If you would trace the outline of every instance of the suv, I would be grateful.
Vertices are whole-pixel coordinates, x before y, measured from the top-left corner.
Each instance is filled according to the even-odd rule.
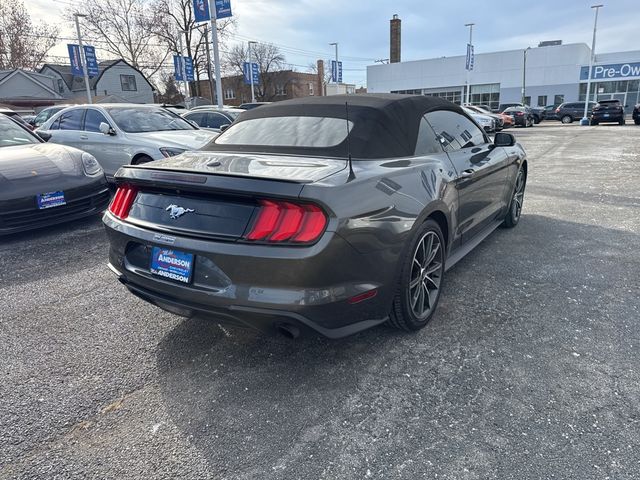
[[[624,108],[620,101],[616,99],[611,99],[609,100],[602,100],[597,103],[593,109],[591,117],[591,125],[597,125],[602,122],[616,122],[620,125],[625,125],[625,117]]]
[[[585,102],[567,102],[560,105],[555,112],[556,116],[562,123],[567,124],[572,123],[573,121],[582,119],[584,115]],[[589,118],[596,103],[597,102],[589,102],[587,113],[587,118]]]
[[[638,104],[636,104],[634,108],[632,113],[632,117],[634,121],[635,125],[640,125],[640,103]]]

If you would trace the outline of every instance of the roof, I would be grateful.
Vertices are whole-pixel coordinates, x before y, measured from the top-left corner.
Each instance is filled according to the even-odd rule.
[[[42,71],[46,66],[58,73],[68,87],[72,91],[81,91],[85,89],[84,78],[83,76],[74,76],[71,72],[71,65],[51,64],[47,63],[39,70]],[[89,79],[90,88],[95,90],[97,84],[105,72],[110,68],[119,63],[123,63],[139,73],[147,82],[152,89],[155,90],[144,74],[139,70],[131,65],[123,59],[116,59],[104,61],[98,63],[99,69],[99,74],[96,76]]]
[[[297,116],[328,117],[349,120],[353,124],[346,139],[338,145],[322,149],[307,147],[259,147],[266,152],[321,155],[335,157],[346,157],[350,154],[355,158],[388,158],[410,156],[414,155],[417,136],[422,118],[426,113],[436,110],[451,110],[465,115],[459,106],[441,98],[418,95],[380,94],[341,95],[314,97],[307,97],[277,102],[244,112],[235,123],[241,123],[249,120],[268,117]],[[233,150],[246,151],[256,150],[251,145],[232,145]],[[207,149],[218,150],[229,150],[230,146],[211,143]]]

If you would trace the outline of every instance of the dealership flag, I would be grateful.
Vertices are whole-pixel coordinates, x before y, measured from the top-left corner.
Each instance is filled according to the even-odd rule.
[[[87,45],[84,46],[85,60],[89,77],[96,77],[99,73],[99,68],[97,60],[95,51],[95,47]]]
[[[474,46],[470,44],[467,44],[467,49],[466,64],[465,68],[470,71],[474,69]]]
[[[216,19],[220,19],[225,18],[233,16],[232,15],[230,0],[215,0],[215,13]]]
[[[68,49],[71,67],[71,71],[72,75],[77,76],[82,76],[84,72],[83,72],[81,60],[80,55],[80,50],[79,45],[75,44],[68,44]]]
[[[202,22],[209,21],[211,17],[210,18],[209,0],[193,0],[193,5],[195,20],[195,22]]]

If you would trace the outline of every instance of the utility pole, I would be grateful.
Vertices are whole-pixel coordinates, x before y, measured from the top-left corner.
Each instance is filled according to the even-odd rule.
[[[466,93],[465,104],[470,104],[470,77],[471,65],[472,47],[473,49],[472,36],[474,23],[469,23],[464,25],[469,28],[469,42],[468,46],[469,54],[469,65],[467,69],[466,80]]]
[[[335,47],[335,76],[334,81],[337,85],[339,83],[338,80],[338,43],[334,42],[329,44]]]
[[[179,55],[184,87],[185,89],[185,94],[184,99],[185,107],[187,107],[187,98],[189,95],[189,87],[187,79],[186,70],[185,60],[183,55],[183,51],[182,34],[186,32],[183,31],[178,31],[179,47]]]
[[[525,103],[526,91],[526,68],[527,54],[531,47],[527,47],[523,52],[523,82],[522,80],[521,102],[524,106]]]
[[[207,46],[206,50],[207,62],[207,72],[209,80],[210,86],[210,95],[212,104],[215,102],[214,83],[211,66],[210,49],[208,48],[209,42],[209,34],[208,25],[204,23],[204,29],[205,45]]]
[[[252,104],[256,102],[254,90],[253,67],[252,55],[252,51],[251,48],[252,44],[257,44],[257,42],[253,41],[248,41],[248,48],[249,66],[249,70],[251,90],[251,98]]]
[[[591,123],[587,117],[589,101],[591,80],[592,74],[593,65],[595,58],[596,35],[597,29],[597,25],[599,9],[605,5],[600,4],[591,6],[592,9],[595,9],[595,18],[594,22],[592,43],[588,75],[585,99],[584,115],[580,122],[580,125],[588,125]],[[596,97],[594,90],[594,102]]]
[[[210,22],[212,39],[212,43],[214,51],[214,57],[216,77],[216,88],[217,104],[219,108],[223,107],[222,85],[219,50],[218,41],[217,28],[215,8],[211,8]]]
[[[88,72],[82,39],[80,31],[79,20],[80,17],[86,17],[86,15],[78,13],[74,13],[73,16],[74,16],[77,34],[79,45],[81,66],[82,66],[85,84],[88,102],[88,104],[92,104],[91,90],[90,88]]]

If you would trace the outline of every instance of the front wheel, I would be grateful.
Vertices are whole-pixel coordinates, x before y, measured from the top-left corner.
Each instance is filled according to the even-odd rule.
[[[507,228],[512,228],[516,226],[520,219],[524,198],[526,183],[526,174],[523,168],[521,167],[518,172],[512,197],[510,203],[508,212],[504,220],[502,225]]]
[[[569,124],[573,122],[572,116],[566,115],[562,117],[561,118],[561,122],[564,124]]]
[[[394,327],[408,331],[415,331],[424,327],[432,317],[437,307],[443,282],[446,248],[440,226],[433,220],[429,219],[422,225],[407,246],[403,260],[402,269],[398,281],[388,324]]]

